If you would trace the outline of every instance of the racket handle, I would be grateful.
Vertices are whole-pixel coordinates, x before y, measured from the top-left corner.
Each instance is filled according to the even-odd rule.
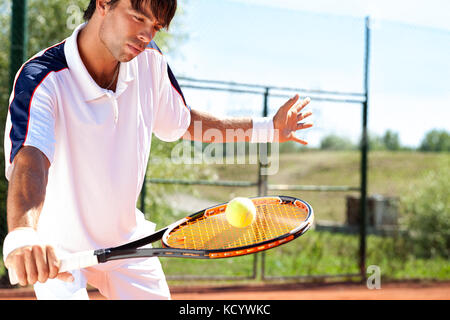
[[[61,259],[60,260],[60,264],[59,273],[81,269],[99,264],[97,256],[94,250],[90,250],[88,251],[84,251],[68,255]],[[9,276],[10,282],[13,286],[19,282],[16,272],[12,269],[8,269]]]

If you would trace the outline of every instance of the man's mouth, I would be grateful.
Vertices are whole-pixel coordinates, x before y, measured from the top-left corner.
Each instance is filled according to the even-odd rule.
[[[128,44],[127,46],[129,47],[130,51],[131,51],[136,55],[140,54],[141,53],[145,50],[145,49],[146,48],[142,49],[139,47],[134,45]]]

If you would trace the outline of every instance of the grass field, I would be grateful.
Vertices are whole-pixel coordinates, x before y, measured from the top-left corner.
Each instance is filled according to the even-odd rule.
[[[359,274],[358,257],[359,240],[357,235],[348,235],[325,232],[319,232],[312,230],[293,242],[266,252],[265,261],[265,276],[274,277],[310,276]],[[450,280],[450,265],[448,260],[441,258],[429,259],[417,258],[407,252],[408,245],[402,239],[370,235],[367,242],[368,249],[367,266],[375,265],[380,267],[382,276],[387,279],[407,279]],[[253,273],[254,256],[247,256],[215,260],[161,259],[165,272],[170,276],[185,274],[196,276],[213,276],[218,275],[230,277],[250,277]],[[260,273],[260,267],[258,263],[257,272]],[[259,264],[262,257],[258,257]]]
[[[275,175],[269,176],[268,184],[350,186],[360,187],[360,153],[356,151],[331,152],[321,151],[307,151],[291,154],[281,154],[279,160],[279,172]],[[379,194],[386,196],[399,198],[407,194],[422,182],[425,174],[431,170],[437,170],[445,166],[450,167],[450,155],[446,153],[392,152],[371,152],[369,156],[368,195]],[[296,196],[309,202],[314,207],[317,220],[330,220],[345,223],[346,196],[359,193],[343,192],[275,191],[268,193]],[[233,164],[210,164],[206,165],[189,165],[187,169],[201,173],[196,177],[200,179],[221,180],[258,181],[258,166],[254,164],[243,165]],[[177,192],[186,192],[196,197],[210,200],[215,203],[228,201],[235,196],[257,196],[257,188],[195,186],[187,188],[185,186],[177,188]],[[164,177],[156,174],[152,177]]]
[[[359,240],[358,236],[316,231],[312,230],[296,241],[266,253],[265,272],[267,276],[281,276],[351,274],[358,273],[358,256]],[[269,184],[334,185],[360,186],[360,155],[357,151],[340,152],[306,151],[293,154],[280,154],[279,173],[269,177]],[[369,195],[380,194],[391,197],[401,198],[421,185],[426,174],[431,171],[437,171],[450,165],[450,155],[445,153],[387,152],[370,152],[369,163],[368,187]],[[450,279],[450,265],[447,259],[441,258],[426,259],[414,256],[411,252],[411,244],[403,236],[385,237],[370,235],[367,240],[367,265],[376,265],[381,268],[383,276],[395,279],[435,279],[446,280]],[[171,259],[161,260],[168,275],[188,274],[199,275],[250,276],[253,269],[253,256],[247,256],[214,261],[190,261]],[[346,206],[345,197],[352,193],[344,192],[305,192],[287,191],[282,194],[299,197],[311,203],[315,210],[316,220],[329,220],[344,223],[346,214]],[[251,181],[257,181],[257,165],[207,165],[206,174],[197,178],[203,179]],[[200,198],[218,202],[225,202],[237,195],[257,196],[257,188],[240,188],[195,186],[178,188],[176,192],[185,192]],[[188,212],[178,212],[177,217],[183,217]],[[198,167],[196,172],[203,172]]]

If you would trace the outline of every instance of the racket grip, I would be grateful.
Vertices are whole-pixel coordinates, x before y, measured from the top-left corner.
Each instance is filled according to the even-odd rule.
[[[88,251],[84,251],[68,255],[61,259],[60,260],[60,264],[59,273],[81,269],[99,264],[97,256],[94,250],[90,250]],[[19,282],[16,272],[12,269],[8,269],[9,276],[10,282],[13,286]]]
[[[76,270],[96,265],[99,263],[96,255],[94,250],[87,250],[89,251],[84,251],[72,254],[62,258],[61,261],[59,272],[65,272],[73,270]]]

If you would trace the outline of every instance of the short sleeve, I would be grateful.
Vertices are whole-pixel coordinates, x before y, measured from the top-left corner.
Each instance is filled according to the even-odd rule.
[[[159,92],[159,96],[157,110],[154,125],[154,134],[161,140],[168,142],[180,139],[186,132],[190,124],[191,118],[190,109],[187,105],[180,87],[168,64],[163,60],[162,74]]]
[[[45,83],[51,73],[39,76],[30,76],[30,67],[24,69],[16,80],[14,90],[10,98],[10,103],[5,130],[4,146],[5,154],[5,170],[6,178],[9,179],[12,171],[15,156],[23,146],[32,146],[42,151],[51,163],[53,159],[55,147],[55,128],[54,99],[50,90],[47,88]]]

